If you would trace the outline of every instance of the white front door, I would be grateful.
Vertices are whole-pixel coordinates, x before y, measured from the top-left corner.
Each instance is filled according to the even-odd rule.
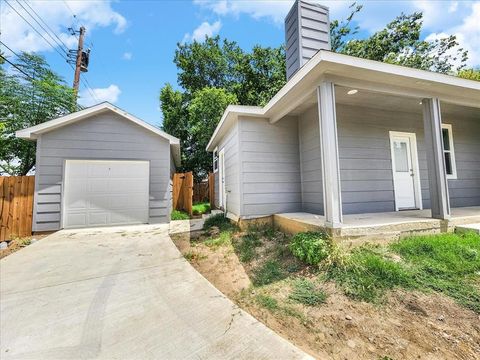
[[[402,133],[390,132],[391,151],[392,159],[392,167],[395,198],[395,204],[396,210],[411,209],[421,208],[421,198],[419,177],[418,170],[418,164],[415,133]]]
[[[148,223],[149,210],[149,161],[73,160],[66,160],[65,165],[63,199],[63,228],[75,228],[99,226]]]
[[[226,199],[225,178],[225,156],[224,149],[222,149],[219,153],[219,202],[220,207],[225,209],[226,207]]]

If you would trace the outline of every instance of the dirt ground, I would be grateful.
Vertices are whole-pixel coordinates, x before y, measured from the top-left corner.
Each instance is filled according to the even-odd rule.
[[[31,244],[36,241],[38,241],[42,239],[47,236],[49,235],[47,234],[39,234],[37,235],[29,236],[27,237],[15,238],[8,242],[8,246],[6,249],[0,250],[0,259],[5,257]]]
[[[417,292],[407,292],[398,290],[390,293],[382,304],[376,305],[349,299],[332,283],[326,283],[323,288],[328,295],[326,303],[315,306],[307,306],[288,301],[291,285],[288,281],[280,281],[268,286],[253,288],[249,276],[249,269],[244,267],[231,245],[215,248],[204,245],[201,237],[190,240],[190,235],[180,235],[173,238],[176,245],[193,266],[221,291],[243,308],[276,332],[316,358],[350,359],[480,359],[480,315],[461,307],[448,298],[437,294],[425,294]],[[255,298],[260,294],[265,294],[274,298],[286,306],[287,311],[274,311],[261,306]]]

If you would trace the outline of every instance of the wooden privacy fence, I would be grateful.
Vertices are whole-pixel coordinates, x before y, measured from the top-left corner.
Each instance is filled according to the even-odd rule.
[[[215,183],[215,178],[214,173],[209,173],[208,181],[194,184],[192,172],[188,172],[186,173],[175,173],[173,179],[173,209],[184,211],[191,215],[192,215],[192,207],[193,203],[209,201],[212,209],[214,209]]]
[[[193,194],[193,175],[191,171],[186,173],[175,173],[173,179],[173,210],[182,210],[186,212],[191,215],[192,214]]]
[[[209,182],[205,181],[200,183],[195,183],[193,189],[193,203],[203,202],[207,202],[209,199]]]
[[[35,178],[34,176],[12,176],[10,177],[0,177],[0,241],[8,240],[17,236],[21,237],[31,235],[33,210],[33,201]]]

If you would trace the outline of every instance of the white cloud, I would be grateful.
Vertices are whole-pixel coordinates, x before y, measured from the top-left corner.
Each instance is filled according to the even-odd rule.
[[[480,28],[479,24],[480,14],[480,0],[471,4],[470,14],[464,17],[463,20],[459,25],[448,28],[443,32],[435,33],[431,33],[426,39],[433,39],[445,37],[449,34],[456,35],[460,46],[469,51],[469,59],[467,64],[470,66],[480,66]]]
[[[82,90],[79,94],[79,103],[84,106],[91,106],[98,103],[102,102],[107,101],[113,104],[116,103],[121,92],[120,88],[116,84],[112,84],[106,88],[95,88],[91,90],[92,94],[86,89]]]
[[[208,22],[204,22],[194,30],[192,34],[187,33],[184,37],[182,41],[182,42],[195,41],[203,41],[205,38],[205,36],[211,37],[217,33],[218,33],[222,25],[220,21],[217,21],[212,24]]]
[[[36,13],[40,16],[69,48],[75,47],[76,42],[76,38],[69,33],[67,29],[74,23],[82,24],[86,27],[87,35],[92,32],[95,28],[102,27],[114,26],[114,33],[118,34],[123,32],[127,25],[126,19],[120,14],[111,8],[111,2],[99,0],[85,1],[66,0],[66,4],[60,1],[56,2],[42,0],[40,1],[30,1],[26,4],[23,2],[23,7],[35,16],[28,6],[34,9]],[[53,51],[50,45],[37,33],[13,10],[8,6],[4,4],[1,8],[0,13],[0,20],[2,36],[2,41],[4,42],[15,51]],[[26,12],[18,3],[10,0],[9,4],[33,25],[34,25],[43,36],[48,39],[51,44],[58,47],[54,40],[48,37],[45,32]],[[76,16],[78,22],[74,22],[72,11]]]
[[[123,59],[126,60],[131,60],[133,56],[131,52],[125,52],[122,56]]]

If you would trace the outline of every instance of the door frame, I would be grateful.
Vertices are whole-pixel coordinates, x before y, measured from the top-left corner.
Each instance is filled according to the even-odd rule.
[[[218,153],[218,161],[219,183],[219,206],[225,210],[226,212],[226,196],[225,175],[225,150],[223,147]]]
[[[419,166],[417,144],[416,138],[416,134],[414,133],[407,132],[389,131],[390,147],[392,170],[393,187],[395,204],[395,211],[399,211],[397,198],[395,176],[395,166],[393,144],[393,138],[397,136],[402,137],[408,137],[410,140],[410,151],[412,158],[412,164],[414,175],[414,189],[415,205],[416,209],[423,210],[423,205],[421,189],[421,184]]]

